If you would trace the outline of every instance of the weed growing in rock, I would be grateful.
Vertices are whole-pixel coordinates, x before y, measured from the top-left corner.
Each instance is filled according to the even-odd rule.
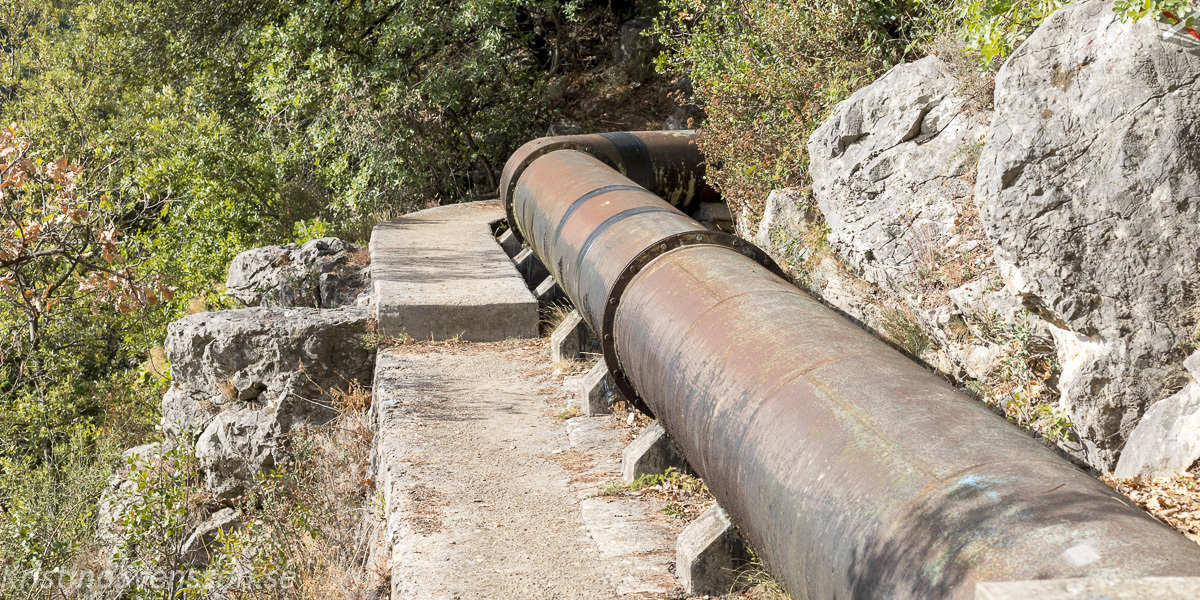
[[[772,248],[779,263],[791,276],[796,284],[805,290],[814,291],[813,272],[823,259],[834,255],[828,240],[829,228],[822,219],[818,222],[789,228],[775,228],[769,232]]]
[[[1059,368],[1052,340],[1036,333],[1030,325],[1029,315],[1025,312],[1013,322],[1004,322],[996,315],[969,315],[981,325],[979,329],[987,342],[998,345],[1002,350],[999,361],[976,387],[986,402],[1002,410],[1009,419],[1023,428],[1032,430],[1053,442],[1072,439],[1073,424],[1065,410],[1055,405],[1057,398],[1057,387],[1051,383],[1058,376]]]
[[[579,407],[575,406],[571,406],[556,415],[559,419],[568,420],[577,417],[582,416],[582,412],[580,411]]]
[[[778,581],[769,572],[761,559],[749,546],[745,548],[750,560],[738,570],[735,587],[742,588],[742,596],[758,600],[792,600]]]
[[[1185,322],[1188,326],[1188,334],[1186,339],[1178,342],[1179,347],[1186,353],[1190,354],[1200,348],[1200,302],[1197,302],[1188,309],[1185,313]]]
[[[910,308],[904,307],[885,308],[881,313],[881,325],[886,338],[892,342],[909,355],[918,358],[931,347],[932,342],[925,332],[915,314]]]

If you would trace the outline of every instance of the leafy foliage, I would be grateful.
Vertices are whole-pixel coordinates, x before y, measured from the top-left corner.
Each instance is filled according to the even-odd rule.
[[[610,13],[577,0],[462,0],[429,4],[400,0],[349,4],[327,0],[131,0],[8,0],[0,3],[0,34],[6,59],[0,82],[3,118],[21,125],[3,134],[4,204],[0,213],[0,326],[6,333],[0,355],[0,400],[18,416],[23,432],[0,431],[7,451],[32,451],[65,437],[70,424],[100,418],[104,410],[79,394],[91,384],[145,360],[168,322],[198,298],[210,306],[227,306],[219,291],[226,264],[240,251],[255,246],[333,234],[362,239],[378,218],[424,206],[481,196],[494,190],[499,167],[514,147],[542,131],[551,112],[546,73],[564,72],[580,48],[564,42],[564,33],[587,18],[604,20]]]
[[[1061,0],[964,0],[959,5],[959,16],[962,20],[964,39],[968,48],[979,53],[982,67],[986,69],[998,68],[999,60],[1006,57],[1049,15],[1067,3]]]
[[[21,477],[75,487],[93,502],[100,490],[85,483],[109,469],[107,448],[150,442],[164,384],[161,367],[141,368],[158,352],[166,323],[195,307],[229,307],[220,285],[231,258],[249,247],[335,235],[363,241],[377,219],[416,208],[492,194],[502,162],[518,144],[541,133],[559,108],[551,85],[596,62],[596,45],[581,44],[573,34],[586,27],[613,33],[616,15],[607,3],[578,0],[487,0],[344,2],[324,0],[0,0],[0,122],[18,124],[0,133],[0,461],[0,509],[31,505],[45,509],[45,520],[24,509],[6,532],[34,532],[50,546],[19,559],[20,534],[3,535],[5,566],[36,556],[46,566],[85,549],[83,530],[94,525],[94,515],[82,514],[80,529],[53,527],[56,503],[75,502],[67,493],[36,503],[37,489]]]
[[[1181,18],[1187,21],[1186,26],[1191,27],[1194,20],[1191,0],[1115,0],[1113,10],[1124,20],[1136,22],[1148,16],[1156,18],[1164,18],[1176,22]]]
[[[784,187],[801,187],[808,184],[806,146],[808,136],[833,105],[927,43],[946,17],[943,4],[910,0],[876,1],[867,3],[755,0],[743,2],[692,0],[668,0],[654,30],[667,49],[658,62],[659,70],[688,72],[708,115],[701,132],[701,146],[710,162],[709,177],[736,211],[757,221],[769,190]]]

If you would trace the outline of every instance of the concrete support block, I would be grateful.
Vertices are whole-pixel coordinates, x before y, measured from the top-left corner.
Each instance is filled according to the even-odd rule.
[[[727,205],[723,202],[705,202],[700,204],[691,216],[707,228],[723,231],[733,232],[733,221],[731,213]]]
[[[561,362],[571,360],[578,360],[585,354],[601,354],[600,340],[582,318],[578,310],[572,310],[556,328],[551,336],[551,357],[553,362]]]
[[[678,448],[668,436],[660,423],[656,421],[648,427],[631,443],[622,452],[622,477],[627,484],[636,481],[640,476],[661,474],[672,468],[682,472],[690,472],[690,468]]]
[[[560,304],[566,302],[567,298],[561,288],[552,276],[547,276],[534,290],[534,295],[541,307],[553,304]]]
[[[685,528],[678,537],[676,571],[688,595],[723,595],[732,591],[736,583],[736,570],[749,560],[744,542],[724,510],[715,504]]]
[[[617,389],[604,361],[600,360],[588,372],[581,383],[581,387],[578,404],[585,416],[597,416],[611,413],[611,405],[614,400],[623,398]]]
[[[510,259],[498,245],[491,224],[504,216],[503,207],[495,200],[437,207],[409,214],[395,220],[379,224],[373,229],[370,246],[373,298],[380,334],[397,337],[408,335],[419,340],[455,338],[477,342],[498,341],[512,337],[529,338],[539,336],[539,305]]]
[[[549,276],[549,271],[531,249],[523,249],[513,259],[513,261],[526,283],[528,287],[532,288]]]
[[[1120,600],[1128,599],[1149,600],[1181,600],[1197,598],[1200,594],[1200,577],[1148,577],[1132,579],[1091,578],[1010,582],[981,582],[976,584],[976,600]]]
[[[523,246],[516,236],[513,230],[509,228],[497,238],[499,244],[509,258],[511,259],[521,252]]]

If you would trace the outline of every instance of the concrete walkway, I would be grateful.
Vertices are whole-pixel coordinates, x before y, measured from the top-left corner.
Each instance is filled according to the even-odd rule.
[[[538,306],[535,298],[493,236],[491,225],[504,217],[504,210],[498,201],[483,201],[426,209],[374,227],[370,244],[373,284],[372,302],[376,308],[379,327],[384,335],[398,337],[406,335],[419,340],[460,338],[471,341],[496,341],[511,338],[529,338],[538,336]]]
[[[679,598],[679,581],[672,575],[675,539],[684,523],[666,517],[654,502],[594,496],[599,487],[620,479],[620,455],[628,439],[615,416],[562,418],[570,394],[562,375],[551,372],[547,339],[512,339],[537,335],[537,308],[523,280],[491,235],[488,223],[498,217],[499,207],[488,202],[426,210],[376,229],[371,248],[379,314],[385,333],[405,332],[421,341],[396,342],[378,352],[374,384],[375,441],[373,459],[377,489],[383,494],[391,552],[392,598],[425,600],[535,598],[554,599]],[[427,341],[431,334],[436,339],[460,335],[463,340],[505,339],[490,343]]]
[[[534,598],[556,599],[671,598],[679,586],[669,570],[680,525],[637,501],[587,497],[599,485],[618,479],[622,433],[611,419],[572,419],[570,423],[555,415],[567,403],[564,394],[553,388],[542,353],[545,341],[447,346],[422,344],[385,350],[377,359],[375,406],[379,427],[376,441],[379,469],[376,479],[388,509],[388,531],[392,546],[392,599],[447,599]]]

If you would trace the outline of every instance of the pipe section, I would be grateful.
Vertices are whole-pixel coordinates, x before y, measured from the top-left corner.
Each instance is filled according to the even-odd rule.
[[[540,138],[527,143],[517,150],[506,163],[500,186],[500,195],[504,202],[509,221],[518,237],[524,242],[526,237],[512,211],[513,192],[526,168],[542,156],[559,150],[573,150],[592,156],[631,180],[633,184],[649,191],[685,211],[705,201],[720,201],[720,196],[704,181],[704,158],[696,143],[695,131],[648,131],[644,132],[621,132]]]
[[[795,597],[815,599],[973,599],[975,582],[1086,577],[1194,576],[1200,573],[1200,547],[1153,519],[980,404],[785,281],[771,261],[755,247],[732,236],[709,231],[590,153],[559,149],[519,161],[506,202],[514,222],[589,323],[604,338],[605,361],[630,398],[656,416],[763,559]]]

